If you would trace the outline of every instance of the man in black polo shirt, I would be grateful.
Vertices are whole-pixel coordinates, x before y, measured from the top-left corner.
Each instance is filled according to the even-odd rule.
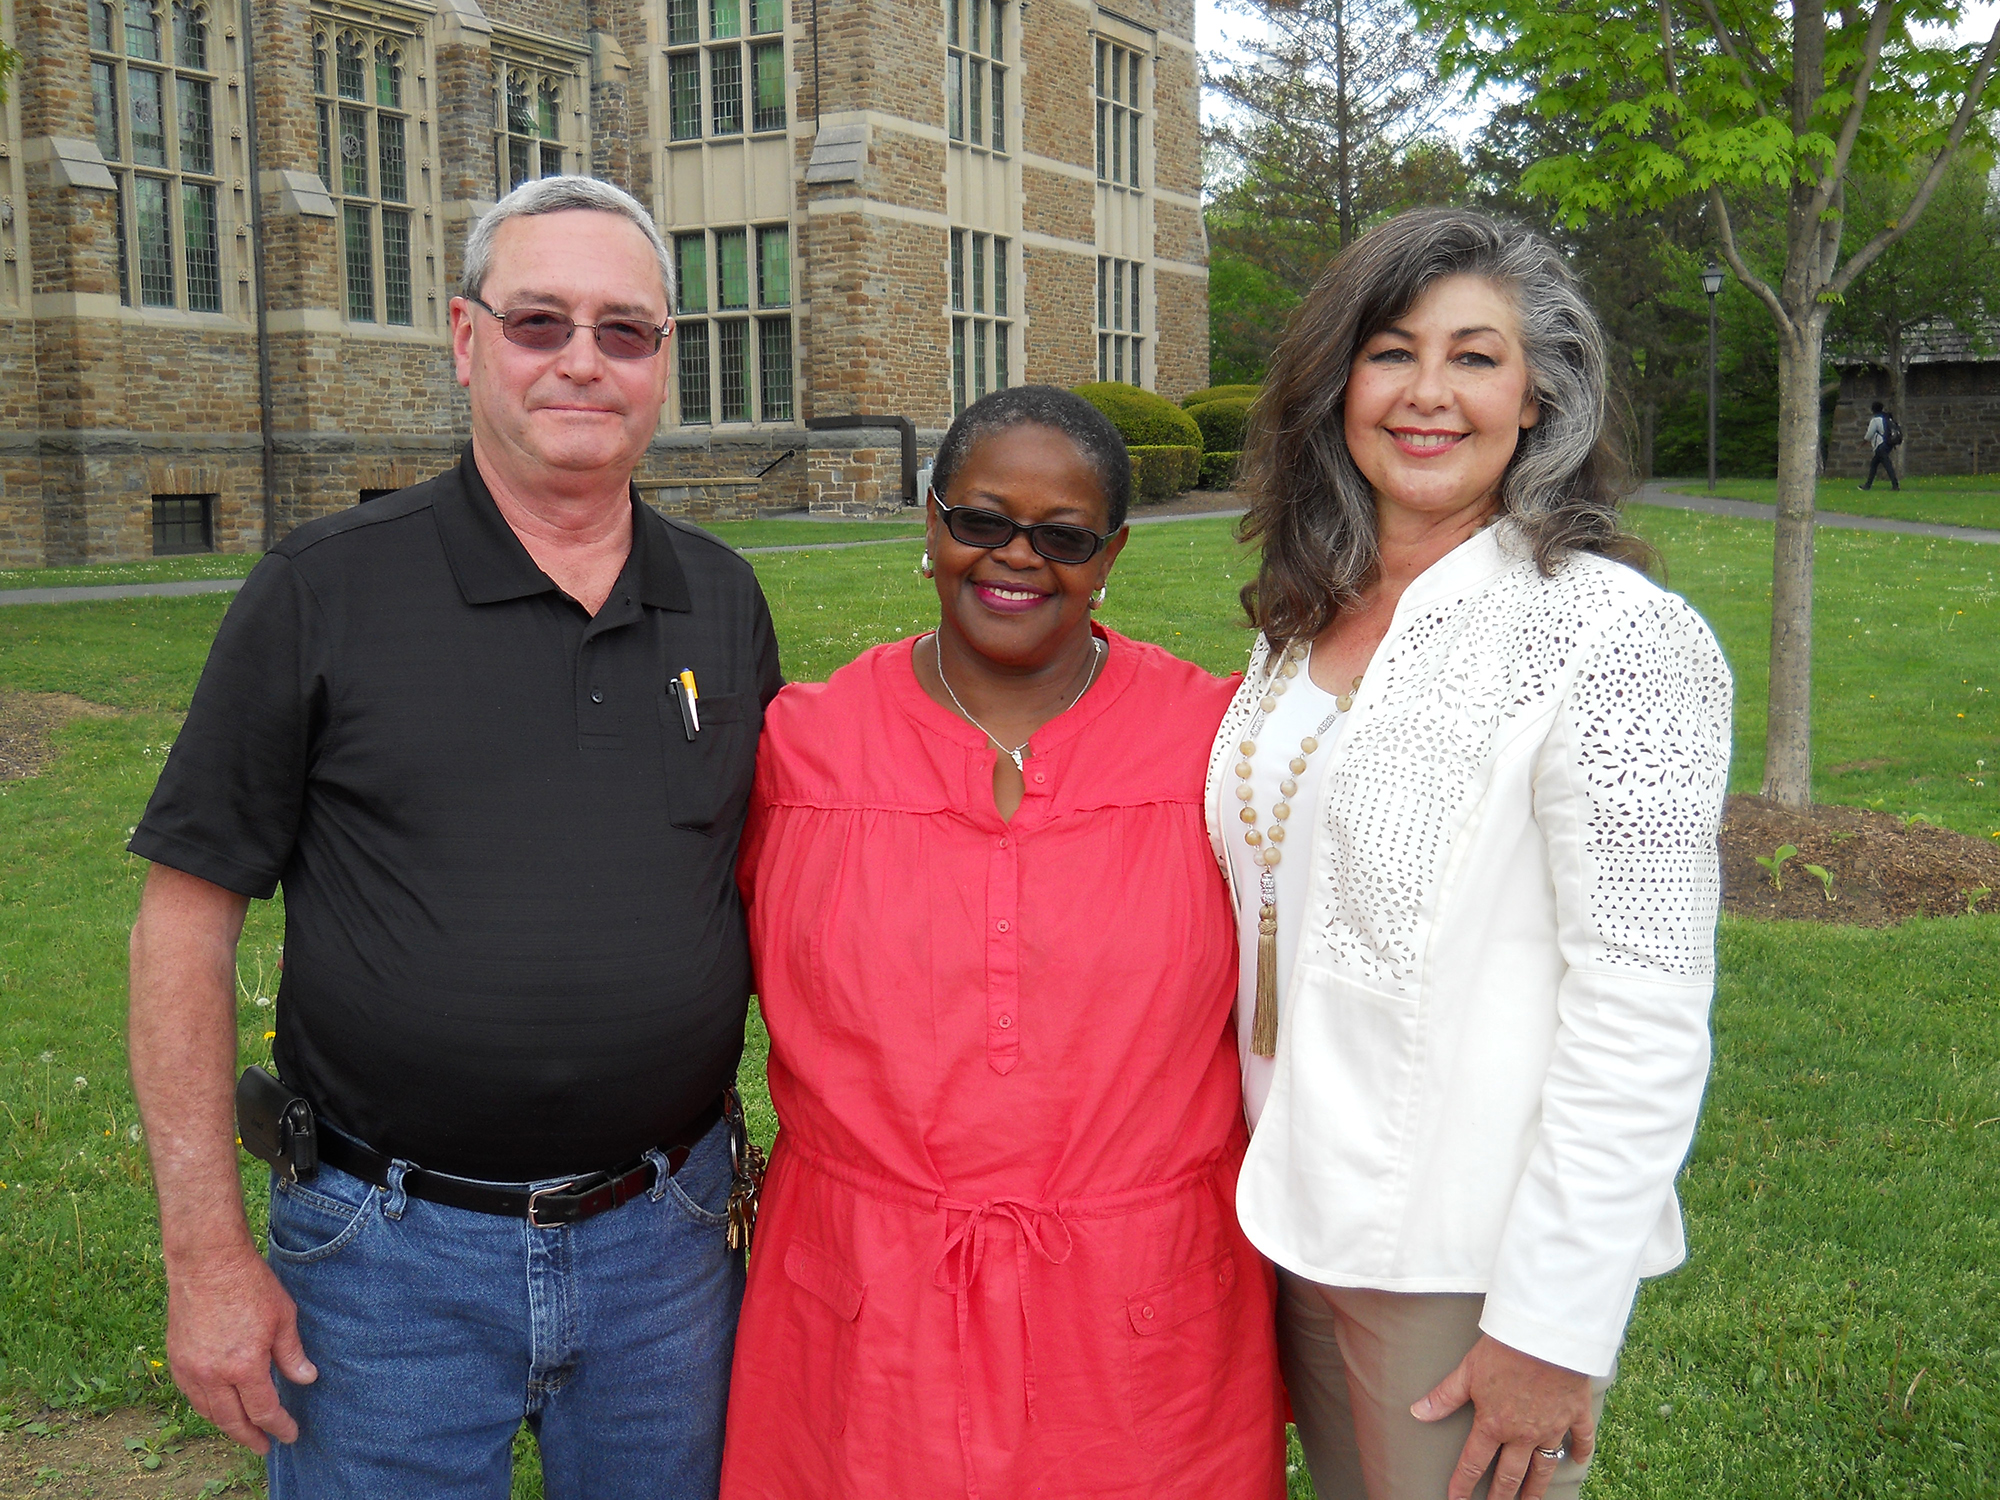
[[[456,467],[432,481],[297,529],[258,566],[221,626],[187,720],[130,848],[153,863],[133,934],[131,1056],[160,1198],[172,1373],[198,1410],[269,1459],[272,1496],[506,1496],[511,1439],[524,1417],[539,1437],[550,1496],[714,1496],[742,1265],[724,1244],[732,1165],[719,1103],[738,1063],[751,975],[733,868],[763,709],[781,682],[770,616],[750,567],[721,543],[646,509],[629,483],[665,401],[672,285],[665,246],[641,205],[605,183],[562,177],[526,185],[502,201],[470,236],[463,295],[450,304],[458,378],[471,392],[472,441]],[[287,957],[277,1007],[276,1071],[317,1113],[322,1166],[295,1182],[273,1176],[268,1265],[256,1255],[239,1191],[231,1106],[236,1034],[234,952],[247,904],[284,885]]]

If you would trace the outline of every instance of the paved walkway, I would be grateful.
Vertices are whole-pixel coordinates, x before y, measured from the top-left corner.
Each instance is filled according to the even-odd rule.
[[[1821,528],[1893,533],[2000,546],[2000,530],[1963,527],[1880,517],[1858,516],[1822,510],[1816,512],[1816,525]],[[1704,495],[1676,494],[1657,484],[1648,484],[1632,497],[1637,503],[1747,519],[1775,521],[1776,505]]]
[[[0,589],[0,606],[112,600],[145,597],[171,597],[236,591],[242,587],[243,579],[208,579],[144,584]],[[1820,527],[1894,533],[2000,546],[2000,531],[1821,511],[1816,518]],[[1656,484],[1646,486],[1631,498],[1637,503],[1747,519],[1774,521],[1776,506],[1727,498],[1673,493]],[[817,552],[907,543],[917,538],[901,536],[833,542],[760,546],[737,549],[746,554]],[[1241,507],[1188,513],[1131,515],[1128,524],[1139,525],[1240,517],[1245,511]]]

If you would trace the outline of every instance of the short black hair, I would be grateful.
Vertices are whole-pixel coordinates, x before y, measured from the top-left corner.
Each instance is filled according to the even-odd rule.
[[[968,406],[951,425],[933,460],[932,486],[942,500],[954,475],[977,442],[1016,426],[1033,425],[1049,428],[1069,438],[1097,475],[1107,506],[1108,530],[1115,532],[1124,526],[1132,491],[1131,462],[1125,440],[1108,418],[1086,399],[1058,387],[1026,384],[996,391]]]
[[[1871,411],[1875,413],[1881,413],[1884,409],[1884,403],[1879,400],[1872,402]]]

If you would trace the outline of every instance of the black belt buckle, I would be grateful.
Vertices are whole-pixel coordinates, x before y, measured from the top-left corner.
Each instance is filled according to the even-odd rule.
[[[576,1181],[567,1182],[533,1191],[529,1194],[526,1217],[531,1226],[538,1228],[549,1228],[558,1227],[574,1221],[574,1215],[545,1221],[539,1217],[540,1202],[544,1198],[571,1192],[577,1185]]]

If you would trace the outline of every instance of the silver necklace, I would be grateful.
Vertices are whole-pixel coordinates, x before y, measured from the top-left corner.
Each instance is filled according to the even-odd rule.
[[[950,685],[943,668],[940,632],[933,632],[934,656],[940,681],[958,712],[971,724],[982,731],[996,748],[1011,758],[1018,771],[1024,771],[1024,754],[1032,740],[1032,736],[1014,748],[1006,746],[965,708]],[[1093,682],[1104,654],[1104,642],[1092,635],[1093,654],[1090,669],[1082,686],[1056,717],[1074,707]]]

